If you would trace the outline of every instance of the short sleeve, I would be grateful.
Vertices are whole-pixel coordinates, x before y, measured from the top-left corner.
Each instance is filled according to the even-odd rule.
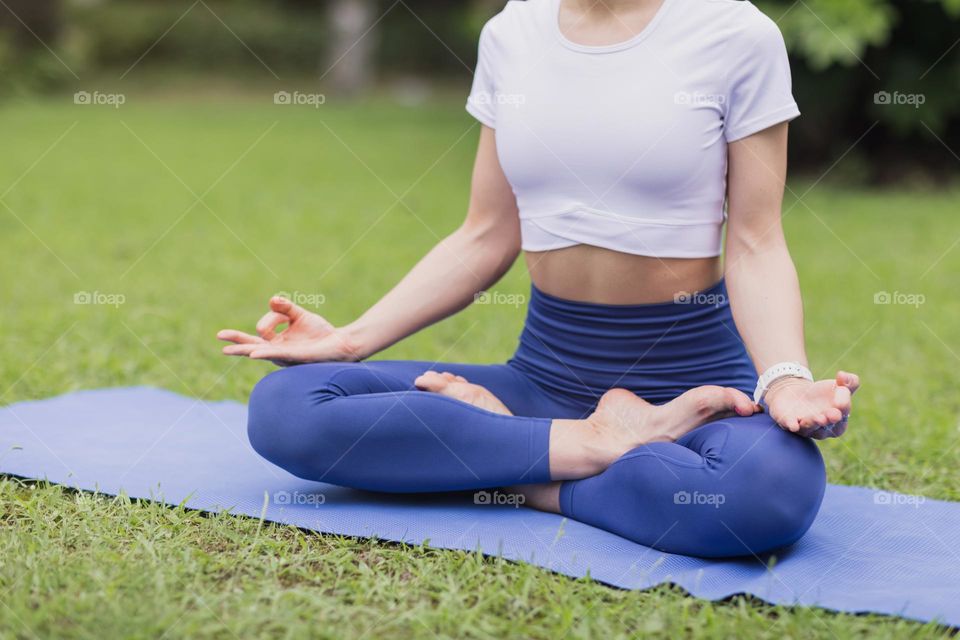
[[[724,120],[724,135],[728,143],[749,136],[773,125],[791,120],[799,116],[800,112],[792,94],[791,72],[785,44],[779,29],[774,22],[751,6],[756,13],[748,22],[748,28],[731,46],[734,50],[732,59],[733,63],[728,73],[727,101]]]
[[[466,104],[466,110],[484,125],[492,128],[496,127],[497,104],[496,95],[497,91],[496,74],[497,67],[492,39],[490,22],[482,30],[480,37],[477,67],[475,71],[472,88]]]

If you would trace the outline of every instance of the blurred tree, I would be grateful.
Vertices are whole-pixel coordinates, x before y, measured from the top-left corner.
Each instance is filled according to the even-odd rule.
[[[336,92],[347,96],[357,94],[370,86],[374,76],[373,66],[377,35],[374,22],[377,2],[373,0],[331,0],[330,5],[330,25],[332,33],[328,70],[330,82]]]
[[[54,90],[77,76],[65,60],[70,57],[63,52],[51,55],[57,48],[64,25],[63,5],[60,0],[5,0],[0,7],[0,96],[12,94]]]
[[[11,39],[13,46],[19,49],[29,49],[44,46],[40,43],[55,42],[62,27],[62,5],[60,0],[4,0],[5,7],[0,8],[0,29],[12,35]]]

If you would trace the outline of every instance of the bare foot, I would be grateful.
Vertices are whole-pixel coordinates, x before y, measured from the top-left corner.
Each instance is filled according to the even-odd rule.
[[[759,407],[744,393],[736,389],[716,386],[702,386],[690,390],[663,405],[652,405],[627,389],[613,389],[604,394],[595,412],[586,419],[599,431],[611,434],[630,448],[651,442],[672,442],[694,429],[711,421],[736,415],[749,416],[759,411]]]
[[[735,389],[716,386],[703,386],[691,390],[663,405],[653,405],[626,389],[613,389],[604,394],[595,412],[584,421],[555,420],[551,431],[550,450],[551,474],[554,480],[577,479],[600,473],[621,456],[632,449],[653,442],[671,442],[707,422],[735,415],[749,416],[760,410],[747,395]],[[559,513],[560,482],[509,487],[511,492],[524,496],[524,505],[538,510]]]
[[[413,382],[418,389],[445,395],[488,411],[504,415],[513,415],[510,411],[494,394],[484,387],[469,382],[464,378],[448,372],[439,373],[434,371],[427,371]]]

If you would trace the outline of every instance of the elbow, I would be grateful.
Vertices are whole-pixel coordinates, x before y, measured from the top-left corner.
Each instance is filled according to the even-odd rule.
[[[789,250],[782,229],[778,227],[773,229],[747,230],[730,230],[727,237],[726,250],[725,271],[729,272],[740,266],[745,259],[756,258],[763,260],[789,258]]]
[[[521,239],[519,223],[519,219],[505,220],[501,216],[498,221],[466,222],[456,231],[472,249],[471,253],[476,253],[482,256],[485,261],[490,261],[502,266],[504,272],[515,261],[521,250]]]

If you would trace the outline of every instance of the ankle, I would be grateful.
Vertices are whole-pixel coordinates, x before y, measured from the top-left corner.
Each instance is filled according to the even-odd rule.
[[[626,445],[614,425],[609,424],[607,419],[595,412],[580,422],[580,431],[582,438],[580,445],[586,459],[594,470],[593,474],[603,471],[626,451]]]
[[[591,418],[576,420],[567,420],[557,419],[552,422],[550,440],[550,459],[551,479],[556,480],[566,480],[579,479],[598,474],[608,467],[620,454],[609,436],[609,431]]]

